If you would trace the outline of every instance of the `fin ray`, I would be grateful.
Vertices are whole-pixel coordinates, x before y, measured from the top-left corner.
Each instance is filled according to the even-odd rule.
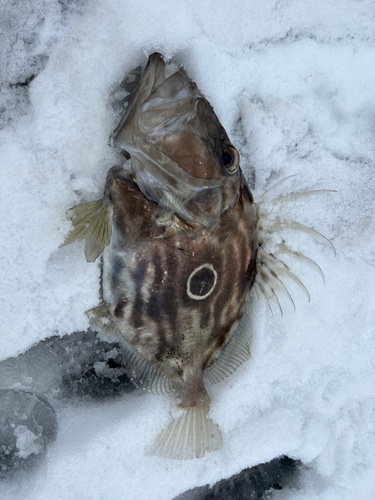
[[[258,281],[257,283],[261,290],[263,295],[266,299],[269,308],[273,316],[273,312],[270,303],[270,301],[276,304],[280,311],[282,317],[283,315],[283,311],[277,295],[274,289],[270,284],[267,279],[264,279],[264,274],[259,272],[258,277],[259,275]]]
[[[251,355],[250,348],[250,341],[248,329],[250,329],[248,313],[245,313],[233,335],[218,358],[204,372],[208,379],[212,383],[218,383],[232,374],[240,366],[249,359]]]
[[[273,293],[277,296],[276,291],[281,293],[285,293],[287,297],[291,302],[293,306],[294,310],[296,309],[294,301],[285,285],[281,279],[272,271],[265,265],[259,264],[260,270],[258,274],[262,277],[263,281],[269,285],[272,289]],[[272,282],[272,287],[271,285]]]
[[[168,393],[173,392],[182,387],[183,382],[176,377],[171,377],[164,371],[159,368],[149,361],[144,358],[124,339],[121,342],[122,353],[125,367],[129,370],[129,376],[134,384],[152,393],[164,392]]]
[[[314,195],[327,193],[338,192],[335,190],[311,190],[309,191],[304,191],[295,193],[291,193],[287,195],[278,197],[268,201],[269,204],[284,203],[286,204],[297,199],[307,196],[312,196]]]
[[[268,307],[272,315],[273,315],[273,312],[270,303],[270,301],[267,295],[261,282],[258,280],[259,281],[255,281],[254,286],[258,293],[258,289],[259,291],[259,297]],[[282,309],[281,311],[281,316],[282,314]]]
[[[71,231],[69,232],[62,245],[65,246],[70,244],[76,241],[80,241],[86,238],[90,223],[94,215],[101,206],[102,204],[102,200],[99,200],[91,202],[82,204],[72,207],[68,212],[68,219],[71,220],[73,227]]]
[[[326,237],[317,231],[305,225],[295,221],[289,220],[282,220],[278,217],[275,222],[271,225],[270,230],[271,233],[279,232],[285,230],[290,229],[307,233],[312,235],[319,239],[327,245],[331,247],[336,257],[336,250],[332,242]]]
[[[269,254],[260,249],[258,252],[258,258],[263,264],[269,270],[277,276],[277,277],[282,276],[294,282],[305,294],[309,302],[311,298],[307,289],[301,281],[297,277],[289,268],[285,263],[277,258],[273,254]]]
[[[284,242],[277,245],[277,252],[280,253],[286,254],[300,259],[304,261],[309,265],[317,270],[321,276],[322,277],[323,283],[325,283],[325,279],[324,274],[320,266],[313,260],[298,251],[294,251],[288,248],[286,244]]]
[[[205,404],[201,404],[193,407],[187,407],[182,415],[171,420],[165,429],[160,432],[152,446],[148,450],[148,454],[176,460],[189,460],[203,457],[206,452],[219,451],[222,447],[222,435],[218,426],[212,419],[207,416],[209,406]]]
[[[110,241],[112,232],[111,213],[111,208],[109,204],[105,202],[101,207],[94,215],[92,219],[86,236],[85,251],[86,260],[89,262],[94,262],[101,254]]]
[[[118,329],[113,320],[109,310],[106,302],[102,301],[99,305],[85,312],[89,319],[90,325],[96,329],[105,336],[113,337],[118,334]]]
[[[291,178],[296,176],[296,174],[293,174],[282,179],[275,184],[273,185],[267,190],[263,193],[259,199],[259,203],[267,201],[269,198],[270,193],[271,193],[279,186]]]

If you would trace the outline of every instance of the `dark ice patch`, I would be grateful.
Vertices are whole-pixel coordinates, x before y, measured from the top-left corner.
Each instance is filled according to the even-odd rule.
[[[0,419],[0,479],[3,479],[18,470],[27,470],[33,467],[45,454],[48,444],[55,440],[57,433],[57,420],[54,410],[47,400],[30,392],[10,389],[0,389],[0,406],[1,410]]]
[[[257,465],[251,468],[244,469],[239,473],[227,479],[222,480],[210,487],[208,485],[199,487],[189,490],[175,498],[174,500],[264,500],[272,497],[272,490],[281,490],[285,487],[295,487],[298,483],[300,472],[302,465],[298,460],[294,460],[286,456],[282,456],[267,463]]]

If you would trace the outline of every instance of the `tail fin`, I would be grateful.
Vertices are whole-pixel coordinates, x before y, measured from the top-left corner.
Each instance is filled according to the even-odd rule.
[[[179,417],[171,420],[168,425],[157,437],[151,448],[148,450],[148,454],[155,455],[170,459],[181,460],[188,460],[203,457],[206,452],[219,451],[222,447],[222,435],[218,425],[213,422],[213,420],[207,417],[209,405],[205,404],[195,406],[187,407],[183,414]]]

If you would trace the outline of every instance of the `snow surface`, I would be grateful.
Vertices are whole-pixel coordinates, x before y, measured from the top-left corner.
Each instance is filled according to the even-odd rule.
[[[249,467],[285,454],[311,467],[300,487],[273,493],[275,499],[372,500],[375,483],[374,253],[375,81],[375,7],[373,1],[328,0],[134,1],[102,0],[98,1],[3,0],[1,7],[1,56],[4,86],[2,114],[4,127],[0,132],[1,280],[2,327],[0,333],[0,359],[14,356],[46,337],[74,332],[89,327],[84,311],[98,304],[99,266],[85,263],[82,245],[59,248],[69,227],[64,212],[74,204],[99,198],[108,169],[121,159],[106,143],[120,116],[111,104],[121,81],[131,69],[146,62],[146,56],[156,50],[184,66],[214,107],[241,154],[241,164],[257,200],[268,187],[288,175],[299,174],[278,190],[282,193],[306,189],[335,189],[339,192],[300,200],[281,210],[288,217],[312,225],[333,241],[338,255],[308,235],[286,235],[293,246],[320,263],[326,277],[325,287],[319,275],[296,261],[293,267],[313,295],[310,303],[291,285],[298,311],[283,300],[284,317],[272,316],[263,303],[253,304],[252,359],[220,385],[208,387],[212,402],[211,416],[223,429],[224,449],[196,461],[180,462],[145,456],[144,451],[167,421],[174,401],[136,391],[112,402],[69,405],[58,411],[59,434],[40,469],[17,482],[10,480],[0,485],[1,500],[83,499],[98,500],[137,499],[169,500],[191,487],[213,483]],[[24,82],[33,74],[37,74],[30,84],[16,87],[15,82]]]

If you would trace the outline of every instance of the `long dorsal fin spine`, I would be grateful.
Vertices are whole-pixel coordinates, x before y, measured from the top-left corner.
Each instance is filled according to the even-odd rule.
[[[299,259],[305,262],[309,265],[317,270],[321,276],[324,284],[325,284],[325,279],[324,274],[320,266],[313,260],[298,251],[294,251],[288,248],[288,247],[284,241],[283,242],[277,245],[277,253],[286,254]]]
[[[269,194],[273,192],[277,187],[281,185],[285,182],[293,177],[297,174],[293,174],[282,179],[272,186],[262,194],[259,200],[259,202],[265,202],[268,200],[269,196]]]
[[[272,314],[271,302],[275,303],[283,315],[278,296],[280,292],[286,295],[295,308],[295,304],[285,283],[281,278],[285,278],[294,282],[304,293],[310,302],[310,293],[302,282],[277,255],[283,253],[302,260],[319,271],[324,281],[324,275],[319,265],[299,252],[290,250],[284,240],[276,246],[276,250],[272,253],[265,250],[266,245],[272,238],[274,234],[289,230],[301,232],[314,236],[326,245],[330,246],[336,255],[336,250],[332,242],[318,231],[298,222],[273,215],[270,207],[277,204],[285,204],[303,197],[335,192],[334,190],[312,190],[300,192],[295,192],[270,199],[274,190],[294,175],[283,179],[270,188],[260,197],[257,211],[259,215],[258,226],[258,244],[256,274],[255,282],[253,287],[258,298],[264,298]]]
[[[266,203],[273,204],[281,203],[285,204],[289,203],[292,201],[305,197],[328,193],[336,192],[338,191],[332,190],[311,190],[307,191],[299,192],[295,193],[291,193],[287,195],[278,197],[270,200]]]

